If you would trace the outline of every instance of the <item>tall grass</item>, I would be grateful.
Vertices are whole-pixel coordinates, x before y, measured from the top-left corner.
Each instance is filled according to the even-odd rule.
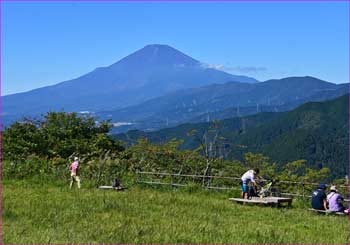
[[[346,217],[317,215],[306,210],[302,202],[296,202],[293,208],[275,208],[234,204],[227,200],[234,194],[230,193],[209,192],[189,189],[185,190],[155,189],[135,186],[123,192],[106,191],[90,188],[69,190],[68,183],[57,182],[52,184],[43,184],[39,182],[25,181],[3,181],[3,243],[157,243],[323,243],[334,244],[347,243],[347,230],[348,221]]]

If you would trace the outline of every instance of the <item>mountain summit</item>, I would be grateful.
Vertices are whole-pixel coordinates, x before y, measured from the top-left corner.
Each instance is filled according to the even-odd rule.
[[[151,68],[151,66],[170,67],[193,67],[198,66],[202,63],[181,52],[167,45],[153,44],[148,45],[141,49],[124,58],[111,66],[111,67],[118,66],[133,66],[138,67]]]
[[[44,113],[51,110],[80,111],[96,111],[120,108],[136,104],[161,95],[181,89],[193,88],[215,83],[223,83],[231,81],[253,83],[257,82],[255,79],[243,76],[237,76],[203,66],[202,63],[179,51],[167,45],[152,44],[154,45],[148,45],[113,64],[107,67],[98,68],[80,77],[54,85],[33,90],[28,92],[10,95],[3,97],[3,116],[28,116],[36,114]]]

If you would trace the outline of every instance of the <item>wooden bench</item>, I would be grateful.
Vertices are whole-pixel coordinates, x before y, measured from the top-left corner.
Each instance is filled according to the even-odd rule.
[[[127,189],[126,187],[120,187],[106,186],[99,186],[98,189],[109,190],[121,191]]]
[[[241,203],[248,203],[261,204],[270,205],[275,206],[273,205],[281,206],[282,203],[287,203],[288,206],[291,206],[292,202],[292,198],[280,197],[266,197],[262,198],[258,197],[252,197],[251,199],[235,198],[229,198],[230,201]]]
[[[339,215],[343,216],[346,215],[345,213],[341,212],[334,212],[327,210],[319,210],[310,208],[309,211],[311,211],[321,214],[330,214]]]

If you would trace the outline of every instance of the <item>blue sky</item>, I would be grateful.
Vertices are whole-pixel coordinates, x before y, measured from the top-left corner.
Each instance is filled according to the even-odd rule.
[[[349,82],[349,25],[348,21],[349,9],[349,2],[180,2],[26,2],[2,2],[1,36],[2,46],[2,95],[26,91],[75,78],[101,66],[107,66],[148,44],[167,44],[187,54],[196,59],[232,73],[251,76],[263,81],[267,79],[308,75],[336,83]]]

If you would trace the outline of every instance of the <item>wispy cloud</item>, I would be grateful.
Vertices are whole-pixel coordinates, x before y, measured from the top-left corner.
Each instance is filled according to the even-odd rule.
[[[265,67],[246,66],[238,66],[234,67],[227,67],[226,70],[229,71],[233,71],[241,73],[256,73],[263,72],[267,71],[267,68]]]
[[[226,68],[224,65],[220,64],[207,64],[206,68],[210,68],[220,70],[225,70]]]
[[[202,67],[206,68],[210,68],[219,70],[223,71],[234,72],[244,74],[255,74],[261,72],[266,72],[268,69],[266,67],[260,66],[228,66],[221,64],[202,64]]]

